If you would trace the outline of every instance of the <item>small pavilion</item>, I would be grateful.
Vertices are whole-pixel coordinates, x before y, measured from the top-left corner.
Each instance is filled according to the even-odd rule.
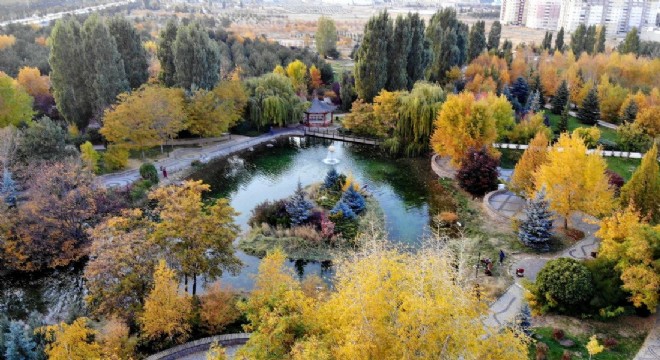
[[[320,100],[316,97],[314,97],[311,104],[310,108],[305,111],[305,126],[328,126],[332,123],[333,113],[336,108],[336,106],[328,104]]]

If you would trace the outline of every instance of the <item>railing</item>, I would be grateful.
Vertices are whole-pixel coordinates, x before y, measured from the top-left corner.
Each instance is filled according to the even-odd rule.
[[[343,141],[347,142],[351,142],[372,145],[376,146],[381,145],[382,139],[373,137],[357,136],[349,134],[341,133],[336,130],[332,130],[325,128],[312,128],[304,127],[304,135]]]

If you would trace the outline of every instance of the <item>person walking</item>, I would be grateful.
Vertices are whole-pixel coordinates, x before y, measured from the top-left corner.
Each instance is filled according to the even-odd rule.
[[[499,255],[499,259],[500,265],[502,265],[505,258],[506,257],[505,254],[503,250],[500,250]]]
[[[167,171],[165,167],[163,167],[165,166],[161,167],[164,179],[165,178],[167,178]]]

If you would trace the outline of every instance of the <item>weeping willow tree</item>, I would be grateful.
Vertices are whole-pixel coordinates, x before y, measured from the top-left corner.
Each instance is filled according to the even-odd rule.
[[[258,78],[249,79],[246,84],[250,97],[248,101],[246,118],[255,126],[259,129],[263,126],[273,125],[280,126],[284,126],[288,124],[296,123],[302,119],[302,114],[308,104],[302,101],[296,94],[290,81],[287,77],[279,74],[271,73],[262,76]]]
[[[442,103],[445,99],[445,94],[440,86],[426,82],[417,82],[414,86],[410,93],[399,98],[399,108],[398,112],[399,118],[392,138],[386,140],[385,146],[391,154],[402,154],[406,156],[415,156],[421,154],[429,149],[429,140],[433,130],[433,124]]]

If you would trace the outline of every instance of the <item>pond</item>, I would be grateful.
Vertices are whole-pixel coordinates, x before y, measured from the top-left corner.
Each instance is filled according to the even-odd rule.
[[[384,213],[390,240],[415,247],[428,234],[431,214],[454,209],[453,200],[438,183],[437,178],[431,171],[428,158],[404,159],[391,159],[373,147],[309,138],[292,137],[283,139],[226,158],[213,161],[194,172],[190,178],[200,179],[211,185],[211,197],[228,197],[231,204],[241,214],[235,219],[244,231],[248,229],[247,223],[252,209],[262,201],[280,199],[292,195],[299,180],[304,185],[321,182],[331,166],[321,162],[326,157],[330,144],[336,148],[335,155],[340,161],[335,167],[340,172],[353,175],[359,184],[364,185],[379,203]],[[9,277],[0,277],[0,313],[8,314],[10,318],[26,318],[32,311],[43,314],[47,322],[52,323],[69,319],[83,308],[85,289],[82,277],[82,266],[72,266],[42,274],[24,275]],[[221,281],[237,289],[250,290],[253,285],[253,275],[258,272],[259,258],[238,251],[237,255],[245,265],[238,275],[225,274]],[[317,263],[291,260],[290,264],[301,277],[307,274],[317,274],[326,279],[332,275],[332,266],[328,263]]]
[[[243,153],[211,162],[191,175],[192,179],[201,180],[211,185],[211,197],[227,197],[231,204],[241,214],[235,219],[244,231],[248,229],[248,220],[254,207],[263,201],[282,199],[294,193],[298,180],[304,186],[323,181],[326,172],[333,166],[340,172],[354,177],[379,203],[384,213],[390,240],[413,247],[418,245],[423,237],[429,234],[430,215],[446,210],[453,210],[454,205],[451,198],[438,183],[437,178],[430,170],[429,160],[425,158],[409,159],[392,159],[374,147],[312,138],[291,137],[279,140]],[[245,265],[239,275],[225,274],[221,280],[235,288],[247,290],[251,289],[253,275],[257,273],[259,258],[244,253],[239,250],[237,255]],[[306,274],[317,274],[326,279],[332,272],[332,267],[327,263],[310,262],[291,260],[291,264],[301,277]],[[340,161],[335,165],[325,164],[322,160],[328,156],[329,145],[335,146],[334,156]]]

